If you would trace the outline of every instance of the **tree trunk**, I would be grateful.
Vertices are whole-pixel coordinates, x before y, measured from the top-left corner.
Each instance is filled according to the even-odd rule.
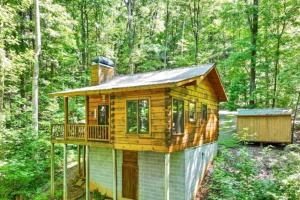
[[[200,14],[202,10],[200,10],[200,0],[193,0],[193,7],[191,4],[189,5],[190,9],[191,20],[193,33],[194,35],[195,53],[194,55],[195,63],[196,64],[200,63],[199,62],[199,35],[201,27],[201,19]]]
[[[35,47],[34,66],[33,73],[32,92],[33,114],[32,113],[33,128],[36,134],[38,135],[38,106],[39,108],[38,96],[39,86],[38,88],[39,74],[39,59],[41,51],[41,42],[40,23],[40,19],[39,4],[39,0],[35,0],[34,6],[35,10]]]
[[[257,49],[257,45],[258,25],[258,12],[259,0],[253,0],[253,3],[254,11],[252,15],[252,23],[248,24],[250,25],[251,35],[251,55],[250,74],[250,86],[249,90],[250,98],[249,104],[251,108],[255,107],[255,102],[256,78],[256,65]]]
[[[194,33],[195,43],[195,64],[198,64],[199,62],[198,56],[199,50],[199,46],[198,48],[199,42],[199,35],[198,31]]]
[[[182,28],[181,39],[181,57],[183,57],[184,49],[184,41],[185,27],[186,20],[184,17],[184,20],[182,24]]]
[[[272,103],[272,107],[273,109],[276,105],[277,91],[277,82],[279,70],[280,51],[281,43],[282,36],[285,30],[286,24],[286,20],[284,20],[283,23],[281,30],[279,28],[279,24],[277,27],[277,40],[275,56],[274,76],[274,83],[273,92]]]
[[[280,42],[281,40],[279,36],[277,40],[276,51],[276,57],[274,69],[274,81],[273,92],[272,103],[272,107],[273,109],[276,105],[276,101],[277,85],[278,67],[279,63],[280,49]]]
[[[82,1],[80,4],[80,9],[81,25],[81,45],[82,45],[81,49],[81,53],[82,67],[85,72],[87,68],[87,58],[86,53],[87,55],[86,42],[86,24],[85,13],[86,5],[85,1]]]
[[[133,9],[134,11],[135,0],[124,0],[127,10],[127,22],[128,38],[129,58],[128,66],[129,66],[131,74],[134,74],[135,72],[135,67],[133,62],[132,61],[132,53],[134,48],[135,38],[135,31],[134,20]]]
[[[167,6],[166,10],[166,14],[165,29],[165,45],[164,60],[164,69],[166,69],[168,65],[168,60],[167,62],[168,58],[167,59],[168,55],[168,36],[169,38],[168,34],[169,18],[169,0],[167,0],[166,5]]]

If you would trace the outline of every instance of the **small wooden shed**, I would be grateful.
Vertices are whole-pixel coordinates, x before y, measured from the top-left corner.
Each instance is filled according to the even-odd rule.
[[[291,115],[292,111],[285,109],[276,109],[239,109],[237,116],[237,132],[240,139],[246,141],[252,142],[273,143],[292,143],[291,122]]]

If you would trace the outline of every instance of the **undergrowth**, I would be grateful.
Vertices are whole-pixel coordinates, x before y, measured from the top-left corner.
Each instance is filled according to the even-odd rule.
[[[300,199],[300,145],[288,145],[284,150],[273,152],[271,148],[265,148],[261,151],[262,161],[267,163],[258,162],[249,151],[248,146],[240,146],[234,149],[222,146],[216,159],[214,170],[209,185],[209,195],[208,199],[214,200],[225,199],[250,200],[254,199],[261,200],[286,200],[296,200]],[[267,177],[261,176],[261,172],[260,168],[262,164],[267,165],[271,174]]]

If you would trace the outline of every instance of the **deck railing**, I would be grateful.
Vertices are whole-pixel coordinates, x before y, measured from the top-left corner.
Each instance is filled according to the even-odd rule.
[[[51,124],[51,138],[54,139],[80,140],[97,141],[108,141],[110,140],[109,127],[108,125],[94,125],[76,124],[67,124],[67,131],[65,131],[65,125],[63,124]],[[87,126],[87,130],[86,132],[86,128]]]

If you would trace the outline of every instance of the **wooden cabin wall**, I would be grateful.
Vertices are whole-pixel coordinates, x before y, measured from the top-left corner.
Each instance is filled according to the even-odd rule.
[[[109,95],[91,95],[93,96],[89,96],[89,111],[88,120],[89,124],[93,125],[97,125],[98,123],[98,106],[101,105],[105,104],[109,105]]]
[[[111,111],[111,136],[114,142],[114,147],[117,149],[129,150],[140,151],[152,151],[165,152],[169,149],[166,147],[165,136],[166,131],[165,104],[165,89],[150,89],[148,90],[144,90],[125,92],[120,92],[112,94],[110,103]],[[126,100],[135,99],[144,99],[149,97],[150,101],[150,125],[149,123],[150,135],[131,134],[127,134],[126,127]]]
[[[237,132],[240,138],[247,141],[257,142],[261,142],[284,143],[291,143],[291,115],[284,115],[280,116],[237,116]]]
[[[196,85],[185,86],[173,88],[169,93],[169,106],[170,108],[171,99],[175,98],[184,100],[184,134],[180,135],[173,135],[171,132],[171,124],[172,118],[171,114],[171,109],[167,116],[168,120],[168,130],[171,138],[169,140],[170,147],[170,151],[177,151],[185,149],[187,147],[199,146],[199,145],[216,141],[218,137],[219,120],[218,115],[219,108],[218,107],[218,98],[213,88],[214,88],[208,79],[203,79],[200,84],[198,79]],[[189,122],[188,114],[188,105],[190,100],[196,102],[196,122]],[[206,104],[208,116],[207,117],[207,121],[204,121],[201,117],[201,108],[202,104]]]

